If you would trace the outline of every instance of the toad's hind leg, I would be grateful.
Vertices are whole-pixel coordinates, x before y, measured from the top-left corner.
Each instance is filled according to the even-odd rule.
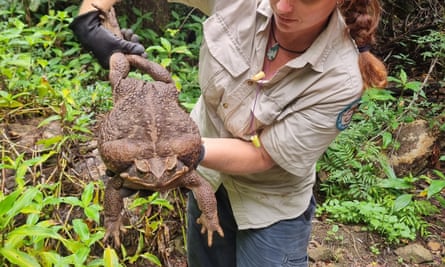
[[[161,81],[167,83],[172,83],[173,81],[170,74],[164,67],[141,56],[132,54],[127,54],[126,57],[130,64],[138,69],[148,74],[156,81]]]
[[[123,182],[121,178],[117,176],[115,176],[108,181],[105,189],[104,204],[104,220],[105,234],[103,240],[104,243],[108,244],[112,243],[115,248],[120,247],[120,233],[121,229],[123,229],[121,212],[123,208],[123,200],[120,194],[119,190],[122,186]]]
[[[203,234],[207,232],[208,238],[208,246],[211,247],[213,242],[213,233],[216,232],[222,237],[224,237],[223,231],[219,223],[219,220],[217,212],[217,204],[215,195],[213,189],[210,184],[195,171],[192,171],[188,176],[184,176],[186,187],[193,191],[193,193],[197,201],[199,209],[202,213],[200,217],[198,218],[197,223],[202,225],[201,232]]]

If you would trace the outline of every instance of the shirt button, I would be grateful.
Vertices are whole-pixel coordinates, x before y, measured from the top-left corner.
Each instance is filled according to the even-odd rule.
[[[223,108],[228,108],[229,104],[228,106],[228,103],[223,103]]]

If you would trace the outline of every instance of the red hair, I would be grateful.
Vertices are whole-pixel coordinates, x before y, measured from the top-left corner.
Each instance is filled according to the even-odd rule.
[[[363,78],[364,90],[371,87],[384,88],[387,83],[387,71],[384,63],[369,51],[369,47],[375,43],[375,34],[377,30],[380,19],[381,8],[378,0],[345,0],[343,4],[339,7],[345,19],[348,28],[348,32],[355,41],[360,52],[359,61],[360,70]]]

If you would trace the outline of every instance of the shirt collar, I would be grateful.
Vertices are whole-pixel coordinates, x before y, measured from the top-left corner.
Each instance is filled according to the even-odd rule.
[[[261,16],[265,17],[265,19],[260,21],[262,21],[262,23],[258,28],[258,29],[257,33],[266,30],[270,22],[271,18],[273,14],[270,4],[268,0],[264,1],[259,1],[259,3],[257,9],[257,13]]]
[[[313,43],[309,48],[306,53],[288,63],[291,66],[301,66],[302,63],[309,63],[315,71],[323,72],[325,62],[328,56],[337,45],[341,42],[345,35],[346,26],[342,16],[340,10],[336,9],[332,14],[329,21],[327,26],[316,39]]]

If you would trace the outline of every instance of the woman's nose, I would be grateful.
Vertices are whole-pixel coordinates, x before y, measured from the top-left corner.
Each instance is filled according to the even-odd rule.
[[[293,7],[290,2],[292,1],[288,0],[279,0],[276,7],[278,12],[283,13],[288,13],[292,11]]]

